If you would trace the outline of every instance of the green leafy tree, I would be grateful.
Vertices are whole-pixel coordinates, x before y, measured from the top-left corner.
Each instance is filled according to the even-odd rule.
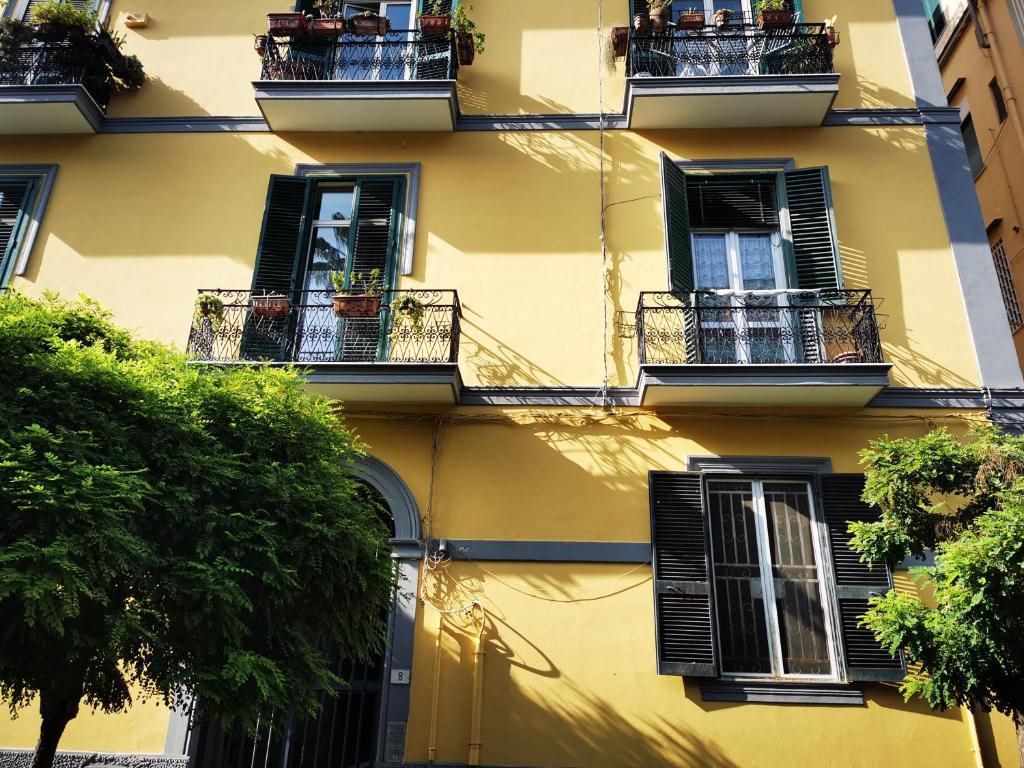
[[[938,710],[962,704],[988,711],[992,708],[1015,718],[1022,763],[1024,767],[1024,440],[986,427],[962,441],[943,428],[918,439],[879,439],[860,454],[868,469],[864,499],[883,509],[880,522],[851,524],[852,544],[866,562],[896,564],[908,555],[923,556],[928,549],[935,550],[935,567],[913,569],[922,586],[933,595],[927,604],[916,596],[892,592],[874,599],[863,621],[894,654],[903,648],[909,661],[920,666],[903,681],[905,697],[919,696]]]
[[[294,371],[244,368],[218,369],[192,366],[175,350],[134,339],[91,300],[67,303],[52,295],[38,301],[10,292],[0,299],[0,606],[0,692],[14,713],[37,699],[43,720],[33,768],[50,768],[63,731],[81,705],[107,712],[122,711],[139,697],[156,697],[173,707],[194,696],[205,716],[249,727],[270,712],[315,713],[318,691],[340,683],[325,661],[329,647],[352,657],[366,657],[384,642],[384,614],[395,584],[385,523],[350,471],[360,447],[334,414],[331,404],[304,392]]]

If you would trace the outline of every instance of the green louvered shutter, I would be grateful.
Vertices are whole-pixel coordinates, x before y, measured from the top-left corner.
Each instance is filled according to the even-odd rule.
[[[251,289],[256,296],[271,293],[287,295],[294,303],[298,298],[296,294],[299,275],[301,242],[304,229],[308,184],[307,179],[293,176],[273,175],[270,180]],[[242,340],[242,357],[246,359],[287,360],[293,330],[295,310],[286,318],[266,318],[249,316]]]
[[[630,16],[631,20],[636,13],[649,12],[649,5],[648,0],[630,0]],[[697,0],[695,4],[701,0]]]
[[[659,674],[716,678],[718,671],[715,638],[715,626],[708,549],[708,523],[703,497],[702,481],[699,473],[650,472],[650,479],[657,656]]]
[[[378,269],[385,287],[393,285],[396,273],[398,229],[400,225],[398,200],[401,189],[400,180],[392,178],[363,178],[357,182],[353,231],[352,275],[362,274],[363,283],[353,280],[353,289],[364,287],[370,273]],[[341,335],[341,359],[346,361],[374,362],[383,346],[381,317],[346,319]]]
[[[847,676],[852,681],[902,680],[905,674],[903,657],[893,658],[878,642],[870,630],[859,626],[861,618],[868,609],[870,596],[886,594],[892,587],[891,571],[885,566],[870,567],[860,561],[860,557],[850,546],[851,535],[848,530],[849,522],[878,522],[882,511],[866,504],[861,498],[865,483],[864,474],[832,474],[821,476],[822,498],[825,520],[828,528],[836,585],[836,590]]]
[[[28,221],[28,202],[32,197],[31,193],[36,183],[35,179],[18,177],[0,177],[0,287],[5,285],[15,267],[15,263]]]
[[[684,294],[693,293],[694,285],[692,244],[687,193],[687,175],[677,167],[666,154],[661,153],[662,171],[663,202],[667,258],[670,288],[674,292]]]
[[[838,241],[832,209],[831,193],[828,169],[824,167],[802,169],[786,172],[784,176],[791,231],[789,244],[795,269],[795,287],[803,289],[825,289],[842,287],[842,277],[839,258]]]

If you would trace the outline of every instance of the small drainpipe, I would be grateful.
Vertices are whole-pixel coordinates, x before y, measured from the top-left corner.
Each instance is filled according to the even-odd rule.
[[[985,30],[985,38],[989,45],[993,65],[998,82],[1002,89],[1010,121],[1017,139],[1019,147],[1024,152],[1024,123],[1014,89],[1011,85],[999,45],[999,38],[994,29],[988,9],[987,2],[979,2],[978,10],[982,24]]]
[[[968,728],[971,745],[971,749],[975,768],[985,768],[985,765],[978,732],[977,722],[972,709],[968,704],[962,707],[964,714],[964,720]]]
[[[430,718],[430,726],[428,748],[428,762],[432,764],[436,762],[437,754],[437,735],[441,669],[441,652],[443,627],[445,615],[438,611],[437,635],[436,640],[434,662],[432,700]]]
[[[482,705],[483,701],[484,665],[486,650],[483,637],[486,619],[481,619],[481,628],[475,642],[471,724],[470,733],[468,766],[480,766],[481,762],[482,736]]]

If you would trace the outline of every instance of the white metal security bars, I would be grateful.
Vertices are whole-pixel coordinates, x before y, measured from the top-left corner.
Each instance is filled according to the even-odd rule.
[[[784,676],[830,678],[835,674],[832,632],[825,608],[825,587],[818,566],[820,555],[810,491],[807,482],[746,480],[708,482],[708,498],[713,572],[722,674],[749,677],[777,677]]]

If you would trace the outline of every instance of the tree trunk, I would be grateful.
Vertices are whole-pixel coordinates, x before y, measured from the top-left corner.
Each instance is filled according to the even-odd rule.
[[[1015,718],[1016,729],[1018,742],[1019,756],[1021,768],[1024,768],[1024,715],[1018,714]]]
[[[52,768],[58,745],[68,723],[77,716],[79,708],[79,695],[40,691],[40,712],[42,720],[39,738],[29,768]]]

